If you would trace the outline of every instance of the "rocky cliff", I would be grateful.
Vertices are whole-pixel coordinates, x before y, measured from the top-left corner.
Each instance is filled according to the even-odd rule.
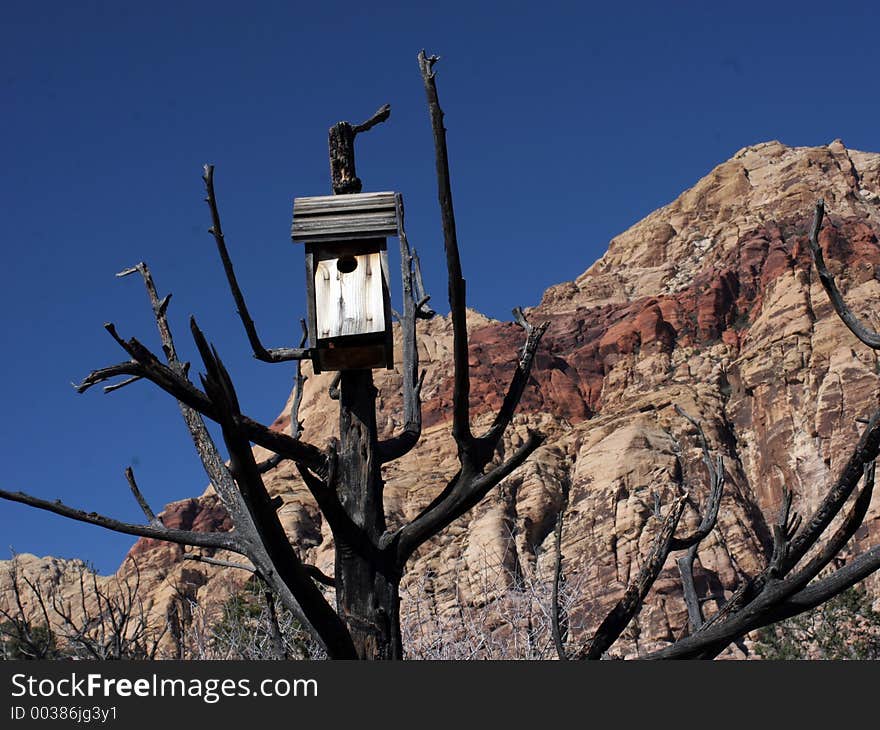
[[[698,590],[706,597],[728,596],[742,575],[759,570],[769,546],[769,528],[785,485],[795,491],[795,509],[807,513],[834,477],[860,431],[856,419],[876,409],[880,382],[876,353],[861,345],[836,318],[811,267],[807,238],[815,199],[824,196],[830,216],[820,238],[827,260],[851,306],[875,328],[880,327],[871,305],[880,299],[880,154],[853,151],[836,141],[822,148],[791,148],[775,141],[744,148],[679,197],[612,240],[605,255],[574,281],[551,287],[527,317],[550,322],[529,387],[502,449],[516,448],[530,426],[550,435],[543,447],[479,506],[417,552],[404,587],[404,612],[427,612],[437,617],[495,604],[552,573],[553,525],[564,506],[563,556],[573,640],[617,599],[650,546],[654,492],[666,503],[684,486],[704,501],[707,486],[692,428],[673,410],[676,404],[701,422],[713,450],[722,455],[727,478],[718,527],[702,545],[697,572]],[[425,428],[420,446],[387,469],[386,505],[391,526],[416,515],[444,485],[457,466],[451,433],[451,325],[440,317],[420,325],[420,357],[428,372],[423,391]],[[131,549],[155,612],[161,614],[180,585],[197,600],[215,594],[232,581],[228,570],[183,561],[180,547],[141,540]],[[487,416],[499,405],[523,337],[518,327],[470,313],[473,411]],[[333,548],[327,527],[292,465],[282,464],[266,476],[270,491],[284,499],[279,515],[305,558],[332,574]],[[674,560],[670,559],[623,649],[652,647],[676,635],[686,621]],[[335,433],[337,408],[327,393],[331,375],[309,376],[300,413],[308,440],[321,445]],[[227,519],[209,489],[203,496],[169,505],[162,516],[167,525],[223,530]],[[380,427],[387,435],[400,425],[400,367],[395,372],[376,371]],[[873,508],[850,549],[853,553],[880,541],[877,508]],[[289,402],[274,427],[289,428]],[[480,621],[504,623],[483,608]]]

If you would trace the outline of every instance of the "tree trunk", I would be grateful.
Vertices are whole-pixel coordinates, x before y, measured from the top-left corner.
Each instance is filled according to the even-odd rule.
[[[386,529],[383,500],[383,481],[377,452],[376,393],[371,370],[341,370],[340,377],[340,440],[335,484],[341,503],[352,522],[363,531],[364,540],[350,540],[348,535],[333,533],[336,546],[335,578],[338,613],[348,628],[360,659],[402,659],[399,614],[399,592],[400,572],[388,555],[375,548]],[[358,131],[347,122],[339,122],[329,129],[331,182],[334,194],[360,193],[362,185],[355,172],[354,139]],[[380,111],[373,119],[384,119]],[[360,128],[369,128],[370,121]]]
[[[354,151],[354,141],[356,133],[352,126],[347,122],[340,122],[330,128],[329,137],[329,142],[331,177],[331,182],[334,195],[360,193],[362,189],[362,183],[356,174]]]
[[[383,482],[377,452],[377,431],[375,409],[376,392],[371,370],[347,370],[341,372],[340,389],[340,443],[338,452],[337,483],[338,494],[347,514],[367,539],[349,544],[342,535],[335,535],[336,545],[335,579],[338,612],[348,627],[360,659],[401,659],[402,655],[399,621],[399,573],[392,561],[375,548],[386,528],[383,501]]]

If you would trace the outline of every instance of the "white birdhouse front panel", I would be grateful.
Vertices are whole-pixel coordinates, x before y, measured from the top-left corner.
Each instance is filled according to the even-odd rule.
[[[316,252],[314,276],[314,288],[317,338],[321,340],[351,335],[358,335],[384,332],[386,327],[383,287],[383,257],[380,252],[373,252],[340,256],[332,249]]]

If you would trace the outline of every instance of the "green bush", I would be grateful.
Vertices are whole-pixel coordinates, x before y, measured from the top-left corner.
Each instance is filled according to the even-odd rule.
[[[29,624],[10,621],[0,623],[0,660],[30,660],[55,658],[59,655],[53,634],[47,626],[36,626]]]
[[[812,610],[760,630],[755,645],[756,652],[762,659],[781,660],[823,659],[832,660],[848,659],[865,660],[880,658],[880,613],[873,611],[871,598],[864,589],[856,586],[840,594],[826,603]]]

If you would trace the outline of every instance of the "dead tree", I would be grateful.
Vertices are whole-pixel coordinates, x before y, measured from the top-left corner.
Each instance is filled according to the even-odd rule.
[[[420,373],[416,337],[416,320],[430,316],[417,259],[400,224],[403,310],[399,317],[403,338],[403,404],[405,424],[400,434],[379,441],[376,422],[376,394],[371,370],[342,370],[338,383],[340,438],[323,449],[302,440],[297,413],[303,376],[299,375],[290,435],[275,431],[243,414],[229,372],[192,318],[190,328],[205,368],[198,387],[188,378],[189,364],[179,360],[166,314],[171,295],[160,298],[147,265],[142,263],[120,274],[140,273],[144,280],[162,342],[164,361],[137,339],[120,337],[112,323],[104,326],[129,359],[92,372],[76,388],[81,392],[120,376],[124,380],[104,386],[106,392],[146,379],[176,399],[209,477],[235,526],[227,533],[204,533],[167,528],[153,513],[128,469],[128,483],[146,518],[146,524],[131,524],[22,493],[0,492],[1,497],[127,534],[164,540],[211,551],[225,550],[240,554],[304,626],[312,632],[331,658],[397,659],[402,657],[399,586],[408,560],[417,549],[482,500],[490,490],[522,464],[542,444],[542,436],[532,431],[523,445],[499,465],[491,464],[530,377],[534,356],[547,324],[530,325],[518,308],[514,316],[525,332],[525,341],[501,407],[488,430],[476,435],[471,427],[465,280],[462,275],[456,232],[445,133],[433,68],[437,58],[421,52],[418,58],[433,130],[439,203],[444,237],[454,346],[453,437],[458,448],[459,470],[415,518],[398,529],[388,530],[384,508],[382,466],[408,453],[421,438],[421,389],[424,373]],[[335,574],[331,579],[303,562],[286,535],[276,512],[280,505],[269,496],[261,475],[283,460],[293,461],[332,531],[336,549]],[[300,361],[313,355],[307,347],[267,349],[261,342],[236,279],[224,238],[214,189],[213,166],[207,165],[204,176],[214,235],[236,306],[255,357],[267,363]],[[354,193],[361,189],[354,162],[354,137],[387,119],[391,108],[387,106],[362,125],[341,122],[330,129],[331,174],[334,193]],[[205,417],[220,425],[229,458],[226,464],[206,428]],[[275,453],[267,462],[257,463],[252,450],[254,443]],[[336,607],[331,606],[319,588],[321,582],[335,585]]]
[[[693,571],[700,544],[715,527],[724,483],[724,464],[720,456],[713,460],[700,425],[676,407],[677,412],[689,421],[698,436],[710,484],[708,497],[698,529],[686,537],[676,537],[678,523],[691,496],[686,490],[675,498],[662,516],[659,498],[655,504],[655,516],[661,523],[650,552],[641,570],[590,638],[581,647],[569,649],[556,640],[559,658],[602,659],[639,611],[671,552],[688,551],[677,560],[689,622],[687,635],[645,657],[650,659],[713,658],[747,633],[817,607],[880,569],[880,546],[873,547],[832,572],[825,574],[849,540],[853,537],[867,514],[874,486],[875,462],[880,451],[880,409],[867,420],[855,419],[867,425],[838,476],[814,512],[806,520],[793,510],[793,493],[785,489],[778,517],[772,527],[773,550],[761,572],[746,579],[712,617],[704,618],[702,604],[695,589]],[[823,200],[817,202],[808,241],[818,276],[838,316],[861,342],[880,351],[880,335],[865,328],[846,304],[824,261],[819,239],[825,212]],[[557,545],[556,570],[561,570],[561,553]],[[551,614],[557,622],[560,609],[554,603]],[[839,517],[836,529],[831,533],[832,522]]]
[[[48,602],[56,618],[57,634],[67,647],[70,654],[78,658],[99,660],[118,659],[152,660],[156,658],[168,627],[167,621],[156,622],[151,620],[140,593],[140,572],[135,560],[131,558],[135,578],[115,576],[107,587],[100,586],[94,570],[80,569],[77,576],[77,590],[74,596],[65,600],[55,591],[47,597],[37,587],[35,591],[41,604]]]
[[[140,594],[140,573],[136,562],[132,559],[134,579],[116,576],[105,586],[100,585],[96,572],[83,565],[69,565],[64,568],[58,585],[43,586],[19,570],[17,555],[10,563],[9,574],[14,605],[0,608],[0,614],[6,621],[0,629],[18,648],[18,653],[35,659],[66,658],[105,660],[144,660],[156,658],[168,627],[166,622],[152,621]],[[67,581],[74,589],[66,596],[61,585]],[[25,607],[25,597],[32,607],[29,612]],[[26,597],[23,585],[28,589]]]
[[[0,648],[2,652],[0,656],[4,659],[28,659],[39,660],[56,658],[58,654],[55,635],[51,627],[48,610],[45,602],[37,601],[38,611],[28,611],[25,607],[22,584],[26,585],[31,591],[35,591],[35,584],[19,572],[18,557],[14,554],[8,568],[8,574],[11,590],[11,600],[7,594],[5,605],[0,605]],[[33,614],[37,614],[39,618],[35,619]]]

